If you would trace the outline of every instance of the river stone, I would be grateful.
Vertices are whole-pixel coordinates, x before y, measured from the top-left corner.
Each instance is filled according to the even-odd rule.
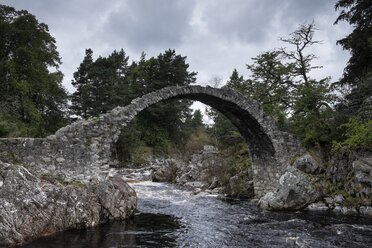
[[[359,208],[359,211],[360,215],[367,217],[371,217],[372,219],[372,206],[363,206]]]
[[[335,203],[335,199],[332,197],[324,197],[323,199],[327,205],[331,206]]]
[[[301,171],[293,167],[288,167],[285,173],[280,177],[279,184],[275,192],[269,192],[260,199],[258,204],[260,208],[270,210],[280,210],[291,209],[295,210],[304,208],[311,203],[315,202],[319,197],[319,193],[315,190],[310,182],[306,178]]]
[[[333,198],[335,203],[337,203],[341,204],[345,199],[343,195],[339,194],[338,194],[333,197],[335,198]]]
[[[341,213],[342,209],[343,208],[339,205],[336,205],[333,210],[334,213],[339,214]]]
[[[355,207],[342,207],[341,209],[341,213],[345,215],[350,215],[357,216],[358,214],[358,212]]]
[[[325,203],[321,202],[317,202],[315,203],[311,203],[311,204],[307,206],[307,210],[312,211],[325,211],[329,210],[329,208]]]
[[[197,189],[201,189],[206,188],[206,186],[204,182],[198,181],[194,181],[192,182],[188,182],[184,184],[187,187],[194,189],[194,188]]]
[[[212,181],[209,187],[207,188],[212,189],[213,189],[217,187],[219,183],[218,178],[215,176],[213,176]]]
[[[43,236],[50,235],[65,230],[70,229],[92,227],[112,219],[124,219],[133,214],[136,207],[136,195],[133,189],[128,186],[120,177],[110,178],[105,181],[94,183],[85,184],[75,181],[67,185],[58,179],[49,175],[36,176],[24,167],[0,162],[0,173],[4,183],[0,189],[0,247],[5,246],[11,246],[23,244]]]
[[[154,168],[151,174],[152,180],[154,182],[174,182],[176,179],[178,169],[177,164],[178,163],[174,160],[170,159],[169,160],[165,160],[165,162],[160,166],[156,168]]]

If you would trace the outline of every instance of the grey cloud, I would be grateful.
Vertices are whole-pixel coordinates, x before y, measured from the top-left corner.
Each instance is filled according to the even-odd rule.
[[[64,23],[73,24],[78,24],[82,20],[91,20],[98,19],[100,13],[110,7],[104,1],[98,0],[83,1],[79,0],[62,1],[58,0],[26,0],[22,1],[12,0],[4,0],[3,3],[10,6],[14,7],[18,10],[25,9],[36,16],[39,20],[51,26],[58,26],[66,24]],[[74,28],[70,25],[64,28]]]
[[[276,10],[275,5],[271,4],[267,4],[267,1],[254,0],[252,1],[239,0],[225,1],[213,1],[206,5],[203,19],[212,33],[217,33],[226,39],[236,39],[245,42],[259,42],[264,39],[269,27],[271,18],[270,16],[274,15]]]
[[[137,1],[127,1],[116,11],[110,15],[104,27],[104,31],[107,36],[108,41],[116,45],[121,42],[127,44],[131,49],[138,50],[148,50],[155,47],[163,47],[164,49],[177,47],[182,41],[184,36],[189,28],[189,24],[194,4],[194,1],[176,1],[160,0],[156,1],[148,0],[141,0]]]
[[[179,53],[187,57],[193,71],[199,71],[199,78],[205,82],[214,75],[223,76],[225,81],[235,66],[246,74],[245,64],[249,63],[249,59],[258,55],[259,53],[282,45],[277,38],[285,37],[296,28],[299,24],[315,20],[320,30],[328,35],[320,38],[329,44],[329,50],[335,51],[332,55],[320,49],[316,55],[330,63],[328,67],[338,73],[345,64],[346,59],[340,55],[342,51],[335,44],[336,37],[341,37],[346,34],[333,26],[334,5],[336,0],[207,0],[112,0],[108,1],[96,0],[5,0],[1,3],[13,6],[17,9],[26,9],[36,16],[38,20],[48,24],[52,35],[56,38],[58,49],[64,63],[60,68],[65,74],[65,85],[70,88],[69,83],[72,77],[72,72],[76,70],[84,55],[84,49],[89,47],[93,49],[95,55],[106,55],[116,49],[123,48],[132,59],[138,59],[141,51],[145,51],[149,56],[154,56],[168,48],[174,48]],[[337,79],[339,75],[331,75]]]
[[[335,4],[336,0],[310,0],[312,1],[306,0],[290,0],[285,11],[287,12],[287,16],[300,22],[300,23],[305,22],[311,22],[315,17],[323,14],[332,11]]]
[[[214,33],[224,39],[235,40],[248,43],[256,43],[264,41],[270,34],[273,22],[281,22],[283,26],[291,26],[301,24],[305,22],[310,22],[318,16],[326,12],[331,12],[335,1],[313,0],[314,1],[305,0],[290,0],[284,1],[262,0],[231,0],[229,1],[221,0],[215,1],[204,1],[203,3],[207,2],[203,16],[203,20],[206,24],[210,32]]]

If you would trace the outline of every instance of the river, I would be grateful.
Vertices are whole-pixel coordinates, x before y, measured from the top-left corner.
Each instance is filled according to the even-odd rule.
[[[130,183],[136,190],[138,197],[138,210],[134,217],[125,222],[115,222],[84,230],[67,231],[53,236],[37,240],[23,247],[52,248],[81,247],[105,247],[109,248],[118,247],[258,247],[346,247],[350,248],[359,247],[372,247],[372,219],[356,217],[335,215],[331,213],[297,212],[275,212],[263,211],[257,208],[254,202],[228,199],[218,195],[202,194],[194,195],[189,191],[170,184],[145,181]]]

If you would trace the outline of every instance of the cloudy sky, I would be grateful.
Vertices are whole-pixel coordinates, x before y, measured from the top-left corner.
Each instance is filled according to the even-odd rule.
[[[112,0],[108,1],[92,0],[0,0],[1,3],[20,9],[25,9],[36,16],[39,21],[49,25],[51,35],[56,38],[58,50],[63,63],[60,69],[65,74],[64,85],[70,92],[74,91],[71,85],[72,73],[76,70],[83,58],[86,48],[91,48],[96,56],[101,55],[106,56],[114,50],[123,48],[131,60],[138,60],[143,50],[148,57],[155,56],[169,48],[175,49],[177,53],[187,57],[191,70],[198,72],[198,84],[204,85],[211,84],[211,79],[218,77],[225,83],[233,69],[237,68],[240,73],[247,76],[246,64],[251,62],[251,58],[256,56],[261,52],[286,45],[278,39],[287,36],[300,24],[309,23],[314,20],[318,29],[315,34],[315,39],[323,41],[321,45],[314,46],[311,52],[320,57],[314,62],[324,67],[313,72],[312,76],[319,79],[330,75],[336,81],[341,75],[349,56],[341,47],[336,45],[336,41],[350,32],[350,27],[346,24],[332,25],[338,14],[334,10],[335,0]]]

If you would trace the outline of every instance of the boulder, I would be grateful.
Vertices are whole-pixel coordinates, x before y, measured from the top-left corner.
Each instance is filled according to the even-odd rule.
[[[254,197],[254,193],[253,180],[249,180],[248,172],[244,173],[242,173],[237,175],[230,178],[227,191],[228,195],[233,197],[244,198],[250,198]]]
[[[372,157],[364,156],[365,157],[361,156],[352,162],[352,169],[353,173],[350,174],[354,176],[354,177],[351,184],[352,187],[348,191],[358,197],[371,199],[372,197]]]
[[[323,170],[320,166],[318,162],[315,160],[313,156],[308,153],[305,153],[305,154],[298,158],[293,164],[296,168],[306,173],[311,174],[318,174],[322,172],[323,172]]]
[[[354,171],[360,171],[367,174],[372,175],[372,157],[362,157],[352,163],[352,168],[353,166]]]
[[[218,178],[215,176],[213,176],[212,181],[209,187],[207,188],[212,189],[213,189],[217,187],[219,184]]]
[[[269,192],[260,199],[258,204],[260,208],[270,210],[283,210],[290,209],[295,210],[304,208],[311,203],[315,202],[319,197],[319,193],[314,189],[312,185],[302,172],[297,169],[293,167],[288,167],[285,172],[280,178],[278,186],[276,192]]]
[[[40,237],[53,234],[65,230],[70,229],[92,227],[113,219],[122,220],[133,214],[136,207],[136,194],[133,189],[128,186],[123,179],[118,177],[109,178],[105,181],[85,184],[77,181],[72,181],[68,183],[52,176],[44,174],[39,176],[32,174],[29,170],[22,166],[9,164],[0,162],[1,185],[0,188],[0,246],[7,246],[20,245]]]
[[[171,159],[167,159],[164,164],[156,168],[154,168],[151,174],[152,181],[155,182],[174,182],[176,179],[178,168],[176,161]]]

